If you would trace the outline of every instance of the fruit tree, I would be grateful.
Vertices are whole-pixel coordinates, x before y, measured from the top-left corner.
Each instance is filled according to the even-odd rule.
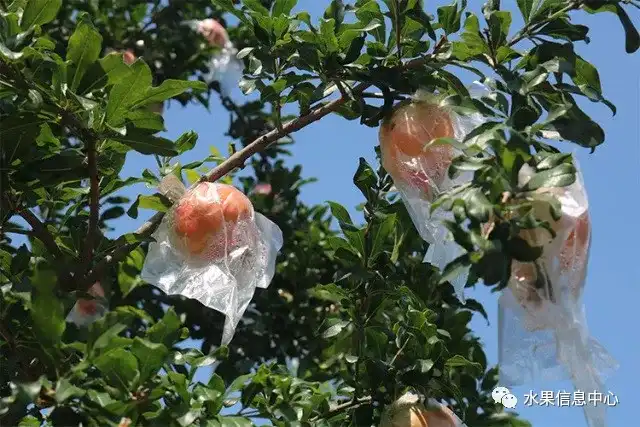
[[[557,199],[536,197],[536,189],[569,186],[576,178],[571,156],[560,151],[558,141],[593,150],[605,141],[604,131],[580,107],[583,102],[600,102],[616,110],[602,92],[597,68],[578,54],[573,45],[588,42],[588,27],[571,22],[575,14],[615,14],[624,28],[626,52],[636,52],[640,39],[629,15],[640,8],[638,0],[517,0],[518,21],[495,0],[488,0],[476,14],[461,0],[436,5],[422,0],[326,0],[324,16],[311,16],[297,0],[0,0],[0,425],[23,426],[248,426],[265,421],[278,426],[372,426],[391,418],[386,408],[408,391],[422,399],[393,420],[396,426],[432,425],[452,413],[421,409],[426,398],[441,401],[470,427],[528,426],[527,422],[491,399],[499,368],[488,364],[481,342],[468,327],[474,312],[486,315],[481,304],[471,298],[461,303],[450,282],[467,270],[469,283],[504,289],[517,262],[522,276],[542,252],[528,236],[550,226],[557,219]],[[255,210],[279,226],[284,240],[269,288],[257,289],[228,347],[219,344],[225,316],[192,299],[164,293],[139,278],[152,237],[165,215],[175,215],[176,244],[202,255],[209,235],[253,215]],[[382,167],[362,160],[353,165],[353,184],[361,191],[364,223],[356,223],[340,203],[311,206],[300,201],[300,191],[311,179],[283,163],[296,132],[331,114],[339,115],[355,126],[380,127]],[[446,226],[464,252],[441,269],[422,261],[429,246],[417,233],[407,208],[397,194],[394,179],[418,182],[423,198],[451,214]],[[220,102],[231,119],[216,117],[214,126],[228,126],[229,152],[186,163],[180,155],[207,141],[188,129],[174,141],[163,136],[167,104],[201,109]],[[192,204],[176,201],[161,191],[129,200],[121,190],[138,183],[157,189],[170,174],[196,187]],[[216,57],[234,47],[243,72],[236,84],[253,101],[228,96]],[[483,118],[467,136],[477,142],[472,146],[457,136],[446,112]],[[128,153],[153,157],[158,167],[128,178],[121,173]],[[139,230],[112,230],[112,221],[125,215],[150,218]],[[469,183],[435,192],[433,186],[464,172],[474,175]],[[589,232],[577,230],[566,243],[567,251],[582,250]],[[199,199],[215,181],[222,185],[218,205]],[[398,166],[405,155],[420,159],[418,172]],[[517,174],[526,163],[535,173],[524,187]],[[465,75],[483,84],[483,95],[471,94]],[[418,91],[435,97],[431,103],[409,102]],[[203,367],[213,368],[205,378],[197,372]],[[214,251],[203,258],[226,256]]]

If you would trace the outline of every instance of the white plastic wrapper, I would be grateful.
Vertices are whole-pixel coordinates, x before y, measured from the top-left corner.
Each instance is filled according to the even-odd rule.
[[[153,236],[157,242],[151,243],[141,275],[142,279],[156,286],[168,294],[177,294],[197,300],[206,306],[223,313],[226,317],[221,344],[226,345],[231,341],[236,327],[254,294],[256,287],[267,289],[274,275],[276,257],[283,244],[283,237],[279,227],[259,213],[255,212],[248,198],[233,186],[215,183],[201,183],[188,193],[176,176],[168,175],[161,184],[160,191],[176,202],[163,219]]]
[[[556,223],[550,215],[547,204],[539,209],[534,205],[536,216],[549,222],[557,233],[555,239],[545,229],[525,230],[521,236],[531,244],[543,247],[543,255],[534,263],[513,262],[511,280],[499,299],[499,359],[501,385],[512,386],[571,378],[577,390],[583,391],[586,395],[594,391],[606,393],[603,387],[603,378],[617,368],[617,363],[601,345],[589,336],[582,297],[587,268],[590,244],[590,224],[587,198],[581,174],[578,168],[576,181],[568,187],[536,190],[537,192],[554,194],[559,200],[562,208],[562,216]],[[606,405],[584,405],[585,413],[589,427],[605,427]],[[530,166],[524,165],[519,174],[520,185],[524,185],[535,172]]]
[[[82,298],[78,299],[72,309],[67,316],[66,320],[75,324],[80,327],[85,327],[98,320],[106,314],[107,310],[106,301],[104,300],[105,294],[100,282],[96,282],[88,291],[87,293],[95,297],[94,299],[86,299]]]
[[[209,60],[209,72],[203,76],[204,80],[208,83],[215,81],[219,82],[222,95],[229,97],[233,89],[237,87],[242,77],[244,66],[243,62],[237,58],[238,51],[230,40],[226,31],[218,22],[212,19],[206,19],[201,21],[185,21],[184,23],[207,39],[210,45],[217,47],[221,49]]]
[[[387,408],[383,414],[379,427],[398,427],[402,426],[429,427],[467,427],[448,407],[440,403],[434,399],[429,399],[426,405],[422,404],[419,397],[412,393],[406,393]]]
[[[450,137],[461,143],[468,133],[483,123],[484,119],[481,114],[460,115],[438,104],[437,98],[419,92],[410,103],[399,104],[392,115],[380,128],[379,138],[383,165],[391,176],[419,234],[430,245],[424,260],[443,270],[447,264],[465,252],[455,241],[441,221],[453,218],[451,213],[440,209],[431,213],[432,202],[442,193],[471,180],[473,176],[472,172],[462,173],[453,180],[448,178],[448,169],[453,159],[461,154],[457,148],[449,144],[424,146],[436,138]],[[464,302],[464,287],[469,273],[464,273],[453,280],[453,285],[459,298]],[[479,96],[488,92],[487,88],[476,81],[469,91],[472,96]],[[470,140],[467,145],[473,145],[476,141]]]

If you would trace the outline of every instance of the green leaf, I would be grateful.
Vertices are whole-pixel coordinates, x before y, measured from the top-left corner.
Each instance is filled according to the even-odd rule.
[[[18,427],[40,427],[42,423],[39,419],[33,416],[29,415],[21,419],[18,425]]]
[[[328,203],[330,207],[332,215],[340,222],[350,225],[354,225],[347,210],[341,205],[335,202],[330,201],[326,203]]]
[[[447,360],[444,365],[448,368],[455,368],[459,367],[463,368],[467,368],[473,371],[475,375],[482,375],[482,366],[480,363],[474,362],[468,360],[464,357],[460,355],[455,355]]]
[[[296,5],[298,0],[276,0],[273,5],[272,14],[273,17],[283,16],[288,16]]]
[[[75,91],[81,83],[83,77],[88,69],[99,57],[102,45],[102,37],[95,27],[91,23],[86,20],[82,20],[78,25],[76,29],[69,39],[66,59],[74,64],[75,68],[72,71],[71,90]]]
[[[123,295],[125,297],[134,289],[142,283],[139,274],[142,269],[144,261],[144,254],[141,248],[139,247],[129,253],[125,259],[125,260],[118,264],[118,284]]]
[[[269,14],[269,10],[261,4],[260,0],[244,0],[243,3],[247,8],[262,15],[268,16]]]
[[[461,21],[461,15],[458,9],[457,0],[454,4],[437,8],[438,21],[444,31],[448,35],[455,33],[460,29]]]
[[[139,195],[138,198],[138,203],[137,205],[141,208],[154,210],[160,212],[167,212],[171,205],[167,200],[167,199],[158,195],[149,195],[151,196],[143,195]]]
[[[335,31],[336,30],[335,26],[336,24],[334,19],[322,19],[320,25],[320,33],[326,53],[331,53],[339,51],[339,43]]]
[[[611,4],[610,2],[598,1],[594,6],[585,5],[584,10],[592,14],[604,12],[608,12],[615,13],[618,17],[622,25],[625,32],[625,48],[627,53],[633,53],[640,48],[640,35],[635,27],[635,26],[626,12],[619,3]]]
[[[135,337],[132,344],[131,351],[137,359],[140,372],[140,380],[143,382],[159,371],[164,363],[169,353],[167,347],[160,343],[154,343],[148,340],[139,337]]]
[[[116,141],[121,143],[143,154],[155,154],[163,156],[172,157],[178,155],[178,152],[173,142],[165,138],[150,135],[142,130],[134,128],[129,128],[125,136],[117,135],[113,135],[111,138]]]
[[[198,134],[193,131],[189,131],[182,134],[178,139],[175,144],[176,147],[179,154],[181,154],[194,148],[196,143],[198,139]]]
[[[62,4],[62,0],[29,0],[27,3],[22,16],[20,25],[23,30],[27,30],[33,26],[38,25],[42,25],[54,20]]]
[[[371,240],[371,250],[368,259],[369,266],[373,266],[374,262],[383,250],[385,244],[395,230],[396,218],[396,214],[390,214],[382,221],[378,223],[373,223],[370,230]]]
[[[495,49],[504,45],[507,39],[512,20],[511,13],[507,11],[495,11],[490,14],[488,22],[491,38],[491,42]]]
[[[171,348],[179,338],[180,334],[181,323],[179,318],[173,308],[169,308],[162,319],[150,328],[147,331],[146,335],[149,340],[156,343],[162,343],[169,348]]]
[[[484,194],[480,188],[473,188],[465,194],[465,207],[469,216],[470,217],[481,223],[488,221],[493,210],[493,206]]]
[[[371,167],[364,158],[361,157],[359,160],[359,165],[357,170],[353,177],[353,181],[356,186],[368,200],[372,200],[374,196],[374,192],[372,190],[376,187],[377,181],[377,177],[375,173]]]
[[[575,182],[575,175],[576,171],[574,165],[563,163],[552,169],[545,170],[537,173],[522,187],[523,191],[533,191],[542,188],[564,187],[570,185]]]
[[[114,127],[118,127],[122,124],[130,106],[143,97],[148,92],[152,82],[152,77],[150,68],[141,60],[136,60],[131,66],[131,75],[125,80],[120,81],[112,87],[109,94],[106,112],[106,120],[108,124]]]
[[[517,0],[517,4],[520,11],[524,19],[525,23],[527,23],[531,20],[532,13],[534,10],[534,3],[539,3],[541,0]]]
[[[341,333],[344,328],[351,323],[348,321],[344,321],[337,319],[330,319],[327,323],[331,325],[326,329],[322,332],[322,337],[326,339],[333,337]]]
[[[57,403],[64,403],[68,399],[74,397],[82,397],[86,392],[82,389],[77,387],[70,383],[68,379],[64,378],[59,380],[55,391],[55,398]]]
[[[32,296],[31,307],[31,317],[38,332],[40,340],[52,344],[58,344],[66,328],[64,305],[52,292],[53,288],[47,289],[43,286],[41,290],[36,291]]]
[[[232,416],[219,416],[220,427],[253,427],[253,422],[249,419],[244,417]]]
[[[138,368],[138,362],[135,356],[130,352],[122,348],[116,348],[103,354],[94,360],[94,364],[103,374],[108,382],[114,386],[126,390],[131,390],[138,381],[140,376]]]
[[[208,88],[206,82],[195,80],[190,81],[184,80],[167,79],[162,82],[160,86],[147,88],[146,92],[131,105],[131,108],[136,108],[153,103],[163,102],[185,92],[190,89],[197,91],[206,91]]]
[[[508,254],[516,260],[522,262],[532,262],[536,260],[541,256],[543,251],[543,247],[531,246],[526,240],[516,236],[508,241],[506,245],[506,250]]]

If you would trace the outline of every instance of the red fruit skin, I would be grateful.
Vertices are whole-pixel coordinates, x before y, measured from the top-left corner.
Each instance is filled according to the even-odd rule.
[[[248,198],[233,186],[221,184],[203,183],[197,187],[181,201],[174,214],[174,229],[179,245],[192,255],[197,255],[208,260],[213,260],[221,258],[233,247],[234,239],[234,232],[239,221],[251,218],[253,209]],[[211,186],[216,186],[212,190]]]

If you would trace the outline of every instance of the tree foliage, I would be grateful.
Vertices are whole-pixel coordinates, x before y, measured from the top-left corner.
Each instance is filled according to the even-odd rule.
[[[584,99],[614,107],[604,96],[597,69],[575,51],[574,44],[589,42],[588,27],[571,22],[574,13],[616,13],[625,31],[625,50],[631,54],[639,48],[640,38],[627,13],[640,6],[636,0],[517,0],[525,25],[514,29],[511,13],[494,0],[486,2],[480,16],[469,11],[465,0],[427,10],[422,0],[333,0],[318,20],[298,8],[296,0],[185,0],[156,1],[3,0],[0,18],[0,281],[3,291],[0,306],[0,421],[5,425],[114,425],[127,418],[135,425],[247,426],[264,417],[274,425],[369,425],[377,423],[384,407],[409,389],[443,400],[470,426],[522,426],[529,425],[493,402],[489,393],[497,382],[497,367],[488,365],[481,343],[467,327],[474,312],[487,316],[478,301],[459,302],[448,281],[470,265],[469,287],[479,281],[498,290],[506,284],[512,259],[534,260],[540,252],[516,237],[519,229],[549,226],[532,215],[532,190],[544,186],[566,186],[576,178],[573,162],[554,145],[559,140],[594,150],[606,139],[603,130],[579,107]],[[352,181],[362,192],[365,223],[356,224],[342,205],[308,206],[299,200],[301,188],[311,180],[301,175],[301,166],[284,167],[291,134],[331,113],[376,128],[395,101],[420,89],[443,94],[445,103],[460,113],[479,112],[488,119],[469,136],[478,136],[478,146],[462,145],[464,155],[456,159],[448,172],[474,171],[474,182],[443,195],[437,202],[455,214],[447,226],[467,252],[442,271],[422,262],[427,246],[418,236],[387,172],[360,159]],[[170,203],[159,194],[128,200],[119,191],[138,182],[156,187],[163,176],[171,173],[192,180],[230,180],[244,166],[252,173],[239,181],[256,208],[280,226],[285,240],[271,287],[256,294],[229,348],[218,346],[223,317],[191,300],[164,294],[139,280],[151,233]],[[217,151],[200,161],[181,164],[180,155],[194,148],[198,135],[188,130],[174,142],[162,136],[165,120],[149,106],[171,100],[187,105],[220,102],[231,113],[228,134],[235,142],[227,158]],[[245,93],[260,92],[259,100],[240,104],[219,95],[219,84],[203,82],[213,49],[183,22],[214,17],[226,26],[246,67],[240,86]],[[86,329],[65,321],[72,306],[98,280],[105,286],[109,313]],[[125,215],[136,218],[141,212],[158,211],[141,229],[112,239],[105,236],[113,220]],[[156,157],[159,169],[124,179],[121,172],[128,152]],[[492,92],[472,101],[459,73],[473,72]],[[518,187],[517,172],[525,162],[538,171],[525,188]],[[216,371],[205,384],[194,379],[197,368],[214,365]],[[118,52],[130,48],[140,59],[128,66]],[[251,193],[257,184],[267,182],[273,187],[270,195]],[[203,340],[199,349],[178,346],[184,339]],[[294,118],[282,114],[290,103],[299,110]],[[490,149],[495,156],[478,158],[479,149]],[[494,224],[489,234],[481,232],[486,221]],[[554,212],[558,201],[544,199]],[[241,406],[238,414],[225,408]]]

